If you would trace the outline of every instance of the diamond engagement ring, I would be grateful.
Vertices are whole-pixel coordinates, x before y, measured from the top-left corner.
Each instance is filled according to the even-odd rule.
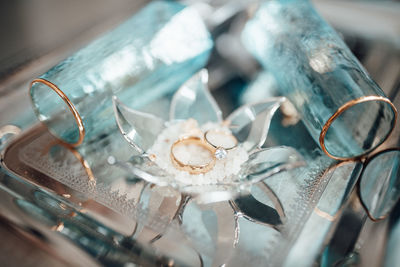
[[[204,140],[212,147],[215,149],[214,154],[215,158],[219,160],[226,158],[228,151],[236,147],[238,143],[237,139],[230,133],[226,131],[217,129],[212,129],[214,130],[209,130],[205,132],[204,136]]]

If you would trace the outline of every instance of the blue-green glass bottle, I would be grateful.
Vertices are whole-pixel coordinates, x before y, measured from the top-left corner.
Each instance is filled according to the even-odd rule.
[[[176,89],[186,80],[206,64],[213,44],[209,34],[202,20],[194,9],[174,2],[166,1],[157,1],[149,4],[124,23],[91,43],[51,69],[39,78],[32,82],[31,97],[35,111],[39,119],[45,123],[53,134],[64,141],[71,144],[76,145],[100,135],[115,126],[112,107],[112,96],[116,95],[129,106],[137,108],[151,101]]]

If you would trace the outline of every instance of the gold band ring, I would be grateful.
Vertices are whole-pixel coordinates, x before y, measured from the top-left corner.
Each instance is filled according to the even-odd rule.
[[[175,142],[173,144],[171,147],[170,154],[171,160],[173,164],[176,168],[190,173],[191,174],[196,174],[205,173],[211,170],[214,166],[216,161],[216,157],[213,157],[214,154],[211,147],[200,138],[198,137],[188,136],[190,137],[184,137],[179,139]],[[177,145],[194,145],[202,147],[208,150],[212,156],[212,160],[209,162],[205,164],[196,165],[183,163],[183,162],[177,159],[174,154],[174,150]]]
[[[30,90],[32,90],[32,86],[36,83],[41,83],[47,86],[59,95],[61,98],[66,104],[70,110],[77,124],[78,129],[79,133],[79,137],[77,141],[74,143],[68,145],[74,146],[78,146],[83,142],[85,135],[85,130],[82,119],[79,113],[74,105],[61,89],[59,89],[56,85],[49,81],[41,78],[38,78],[33,80],[30,85]],[[34,110],[37,115],[41,115],[35,103],[33,103]],[[51,134],[52,134],[59,139],[61,138],[54,133],[48,128],[49,130]],[[32,96],[31,98],[32,102],[33,102]]]
[[[397,109],[389,99],[385,97],[381,96],[375,96],[365,96],[355,99],[351,100],[347,102],[338,109],[327,121],[323,127],[320,134],[319,141],[321,147],[325,154],[334,159],[339,160],[345,160],[356,159],[366,155],[375,149],[379,146],[389,137],[393,130],[397,119]],[[392,121],[392,126],[390,130],[382,140],[375,146],[369,149],[364,153],[360,155],[357,155],[353,157],[341,157],[330,154],[327,150],[325,144],[325,137],[329,128],[334,121],[344,112],[351,107],[361,103],[369,102],[370,101],[380,101],[389,104],[394,114],[394,117]]]

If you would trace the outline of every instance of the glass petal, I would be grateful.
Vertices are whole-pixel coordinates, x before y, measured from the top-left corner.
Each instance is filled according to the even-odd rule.
[[[286,99],[283,97],[277,97],[275,98],[270,98],[261,102],[244,105],[233,112],[226,120],[229,124],[230,129],[239,142],[243,143],[244,147],[249,151],[253,150],[254,148],[261,147],[264,143],[266,139],[272,117],[281,104]]]
[[[241,196],[231,202],[236,210],[241,213],[242,216],[254,222],[271,226],[276,226],[282,224],[282,221],[276,209],[262,203],[249,194],[247,195]]]
[[[230,200],[235,198],[241,194],[249,194],[250,186],[243,185],[243,187],[237,183],[224,184],[192,185],[182,184],[174,179],[174,177],[167,173],[152,161],[146,153],[141,155],[133,156],[128,162],[116,162],[115,164],[133,176],[128,178],[132,181],[137,182],[137,179],[141,179],[153,184],[160,186],[169,186],[176,189],[182,193],[189,195],[198,203],[205,204],[220,202]]]
[[[362,202],[368,210],[370,216],[375,219],[382,219],[386,217],[400,198],[400,150],[388,150],[374,157],[366,166],[363,172],[360,183],[360,194]]]
[[[274,147],[258,150],[250,155],[248,161],[243,164],[242,169],[239,175],[242,183],[255,183],[263,180],[277,173],[299,167],[304,166],[306,163],[302,156],[294,149],[290,147],[283,146]]]
[[[236,235],[238,226],[235,221],[234,212],[228,202],[222,202],[211,205],[199,205],[199,203],[195,201],[191,201],[186,208],[183,215],[183,228],[189,238],[203,258],[203,264],[200,266],[223,266],[227,259],[229,259],[231,254],[235,252],[232,248],[237,237]],[[197,233],[197,236],[201,236],[201,239],[197,238],[194,233]]]
[[[203,205],[199,205],[196,201],[190,201],[183,212],[182,219],[182,229],[187,233],[187,237],[196,248],[199,253],[200,253],[205,266],[212,266],[212,259],[215,254],[216,243],[217,235],[217,219],[214,213]],[[197,235],[203,237],[200,239],[196,238],[195,232]]]
[[[127,162],[119,162],[118,165],[129,173],[134,174],[135,178],[139,178],[156,185],[163,186],[174,185],[171,182],[172,177],[152,161],[149,158],[146,154],[142,155],[134,156]]]
[[[114,95],[113,99],[113,103],[115,116],[118,127],[123,136],[136,151],[141,154],[151,147],[158,135],[164,127],[164,121],[161,119],[151,114],[145,113],[135,110],[129,108],[125,105],[117,98]]]
[[[215,203],[219,202],[226,201],[233,199],[241,194],[241,190],[234,184],[222,184],[218,185],[201,185],[185,186],[180,189],[188,194],[192,195],[197,203],[206,204]]]
[[[175,93],[171,103],[170,116],[170,120],[185,120],[191,118],[197,120],[200,125],[209,122],[215,122],[219,123],[222,122],[222,113],[213,97],[211,95],[208,89],[207,82],[208,84],[208,73],[206,69],[203,69],[196,74],[181,86],[179,90]]]

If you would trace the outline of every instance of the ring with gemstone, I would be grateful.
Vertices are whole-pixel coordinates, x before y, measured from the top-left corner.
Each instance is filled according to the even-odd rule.
[[[189,172],[191,174],[196,174],[205,173],[211,170],[214,166],[216,162],[215,154],[214,149],[205,143],[203,139],[196,136],[190,136],[186,137],[183,137],[174,142],[171,147],[170,154],[171,160],[173,164],[177,169]],[[193,145],[198,146],[204,148],[209,152],[211,160],[209,162],[202,164],[193,164],[185,163],[180,160],[176,157],[174,152],[175,148],[180,145]]]
[[[230,133],[226,131],[217,129],[211,129],[213,130],[209,130],[204,133],[204,139],[209,145],[215,149],[214,154],[215,158],[219,160],[226,158],[228,151],[236,147],[238,143],[237,139]],[[219,141],[215,140],[215,137],[219,135],[223,137]]]

